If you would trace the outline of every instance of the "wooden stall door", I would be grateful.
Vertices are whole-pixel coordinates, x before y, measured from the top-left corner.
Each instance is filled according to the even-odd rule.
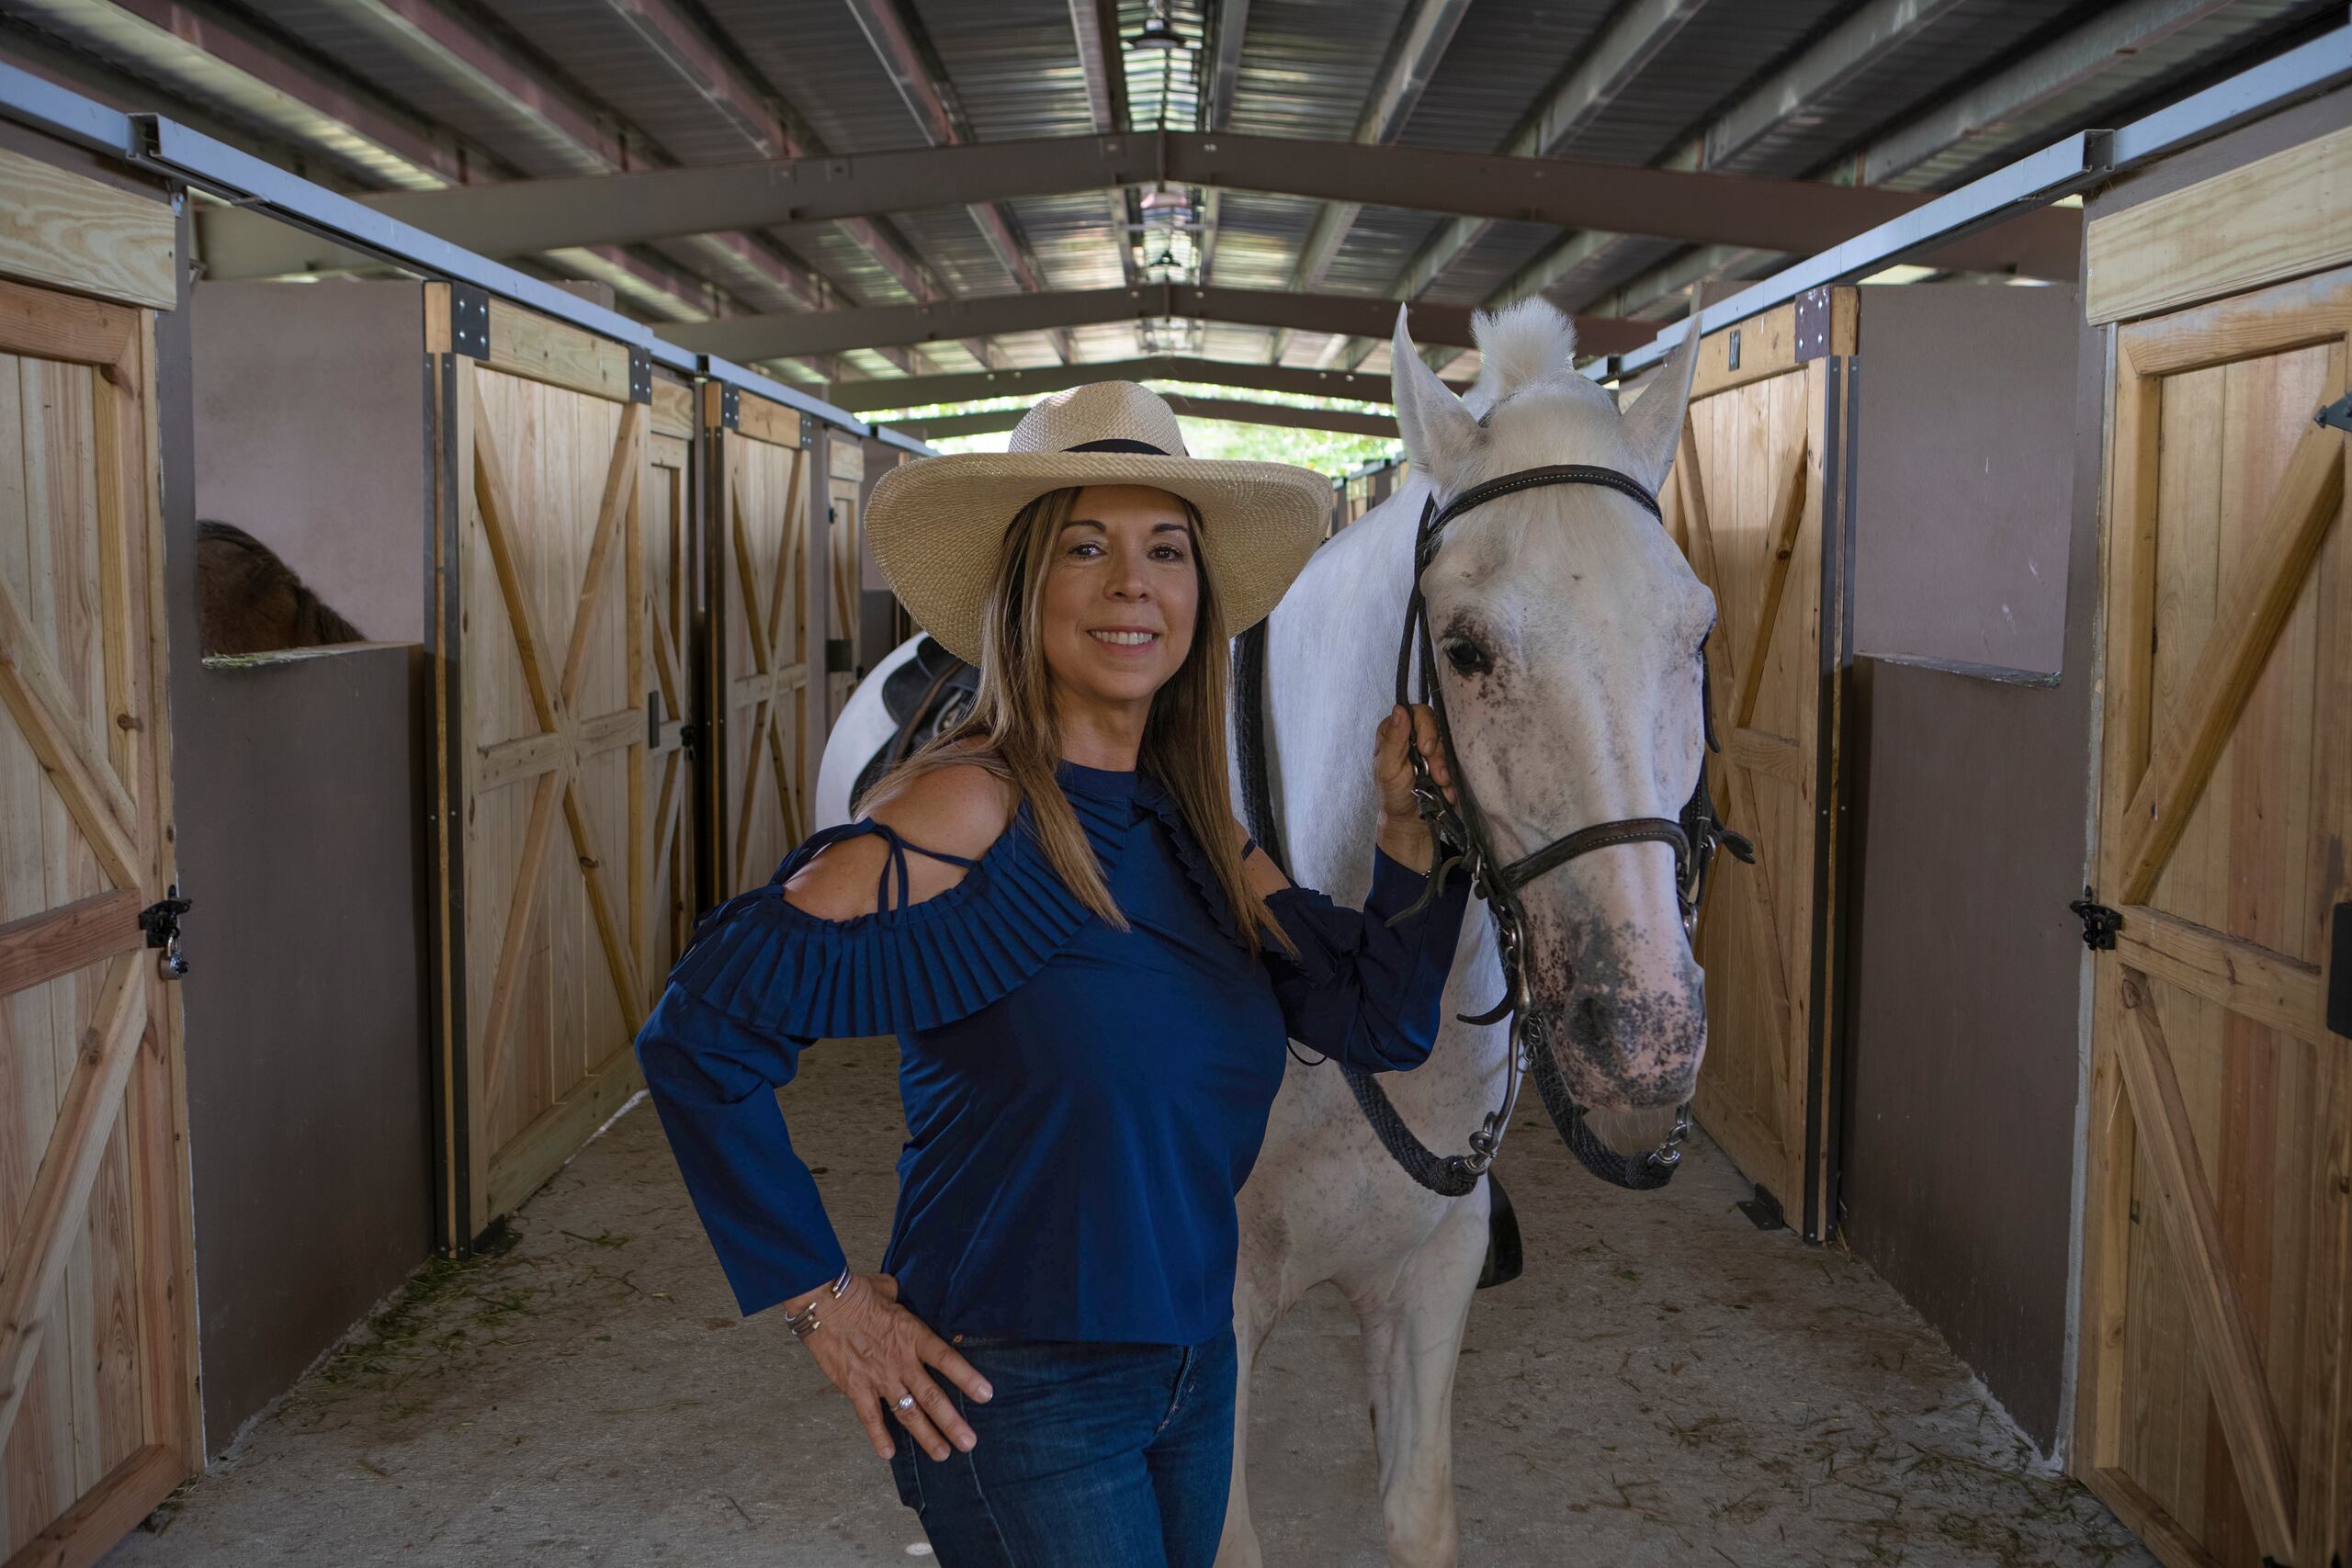
[[[659,675],[646,563],[647,492],[669,493],[656,460],[650,403],[631,400],[627,349],[492,301],[487,358],[455,357],[448,382],[456,539],[442,538],[458,577],[457,632],[442,627],[444,729],[451,738],[458,852],[446,878],[458,897],[449,923],[462,947],[462,981],[454,987],[461,1056],[449,1076],[462,1089],[451,1241],[463,1244],[526,1199],[636,1089],[633,1042],[649,1004],[646,982],[658,778],[673,746],[649,747]]]
[[[2352,268],[2119,328],[2106,529],[2106,665],[2098,895],[2122,916],[2114,948],[2098,956],[2076,1468],[2169,1564],[2332,1564],[2352,1539],[2352,1408],[2346,1405],[2347,1186],[2352,1186],[2352,1041],[2327,1029],[2330,936],[2352,908],[2352,542],[2343,523],[2346,435],[2313,416],[2346,391]]]
[[[1843,643],[1837,548],[1825,547],[1825,519],[1838,516],[1832,497],[1844,355],[1850,351],[1851,306],[1840,305],[1839,337],[1826,355],[1800,361],[1793,306],[1718,334],[1703,346],[1689,416],[1665,502],[1668,528],[1717,600],[1718,624],[1708,643],[1713,705],[1723,751],[1710,760],[1717,808],[1757,846],[1756,863],[1719,863],[1696,932],[1708,1006],[1708,1044],[1695,1104],[1698,1117],[1747,1178],[1780,1205],[1787,1224],[1817,1239],[1833,1226],[1827,1190],[1828,889],[1835,887],[1825,826],[1834,807],[1837,708]],[[1736,365],[1728,345],[1735,330],[1742,339]]]
[[[0,1278],[0,1501],[9,1562],[92,1563],[201,1462],[197,1437],[179,1002],[141,933],[140,912],[165,897],[172,872],[157,481],[151,465],[152,319],[146,311],[0,282],[0,1219],[7,1225]]]
[[[801,415],[746,395],[741,398],[732,428],[721,424],[721,387],[706,384],[706,415],[720,456],[711,548],[713,682],[722,723],[712,770],[718,856],[714,893],[719,899],[763,884],[808,828],[803,786],[812,649],[807,589],[810,459]]]

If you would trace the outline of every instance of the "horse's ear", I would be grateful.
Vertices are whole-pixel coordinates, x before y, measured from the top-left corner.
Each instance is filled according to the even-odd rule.
[[[1458,489],[1486,433],[1455,393],[1421,360],[1408,333],[1406,307],[1400,306],[1392,344],[1392,388],[1396,417],[1409,460],[1442,491]]]
[[[1668,355],[1645,390],[1622,418],[1621,434],[1634,461],[1634,474],[1655,492],[1662,488],[1673,463],[1685,418],[1702,333],[1695,302],[1680,344]]]

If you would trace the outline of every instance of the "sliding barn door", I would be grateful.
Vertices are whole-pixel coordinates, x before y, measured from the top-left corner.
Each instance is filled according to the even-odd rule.
[[[0,1511],[8,1562],[90,1563],[198,1465],[178,997],[141,931],[140,913],[165,897],[173,875],[157,487],[151,449],[154,370],[149,311],[0,282]],[[171,254],[168,209],[144,201],[164,249]]]
[[[1755,864],[1719,861],[1696,933],[1708,1007],[1708,1043],[1695,1107],[1702,1122],[1738,1168],[1804,1235],[1819,1238],[1835,1226],[1827,1191],[1835,897],[1838,708],[1849,651],[1843,583],[1841,456],[1853,326],[1852,291],[1833,289],[1715,334],[1703,345],[1692,400],[1665,502],[1668,528],[1716,599],[1719,619],[1706,649],[1721,752],[1709,759],[1717,809],[1757,846]]]
[[[435,289],[426,314],[444,364],[445,457],[439,680],[448,808],[443,812],[447,990],[451,1241],[461,1246],[526,1199],[637,1088],[633,1040],[648,1008],[651,930],[668,921],[652,884],[657,850],[678,828],[655,817],[678,737],[662,689],[649,547],[691,511],[668,512],[683,451],[674,445],[665,470],[644,376],[626,348],[492,300],[485,345],[467,336],[461,299],[456,336],[447,335],[447,289]]]
[[[2347,1433],[2346,1215],[2352,1198],[2352,1019],[2328,1020],[2328,988],[2352,989],[2341,965],[2352,938],[2352,541],[2344,524],[2346,433],[2314,417],[2346,393],[2352,268],[2140,321],[2117,329],[2104,580],[2107,639],[2097,897],[2121,914],[2113,949],[2098,954],[2076,1468],[2170,1564],[2332,1563],[2352,1540],[2352,1433]]]
[[[762,884],[809,829],[805,792],[815,767],[803,763],[815,715],[810,712],[811,654],[822,652],[809,634],[808,547],[814,424],[797,412],[707,382],[703,389],[709,449],[718,454],[712,490],[716,513],[710,532],[711,657],[718,731],[711,772],[717,857],[714,895],[720,899]]]

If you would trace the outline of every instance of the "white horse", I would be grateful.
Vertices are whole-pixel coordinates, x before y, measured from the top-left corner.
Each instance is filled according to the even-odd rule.
[[[1691,794],[1705,749],[1699,656],[1715,605],[1657,520],[1616,491],[1569,483],[1504,495],[1452,522],[1421,582],[1457,761],[1505,863],[1584,825],[1633,817],[1677,818]],[[1573,370],[1570,324],[1549,306],[1533,300],[1478,323],[1484,372],[1465,405],[1418,357],[1401,315],[1393,346],[1395,403],[1414,475],[1408,486],[1320,547],[1272,615],[1267,646],[1269,758],[1293,879],[1354,905],[1367,893],[1376,800],[1363,764],[1363,734],[1390,705],[1422,502],[1517,470],[1554,464],[1607,465],[1657,491],[1667,479],[1683,421],[1698,334],[1692,333],[1622,419],[1610,394]],[[1415,1184],[1380,1145],[1339,1072],[1294,1063],[1275,1104],[1263,1150],[1243,1193],[1235,1322],[1242,1365],[1234,1476],[1220,1568],[1255,1568],[1261,1557],[1250,1520],[1246,1469],[1250,1366],[1271,1329],[1317,1283],[1333,1282],[1353,1307],[1361,1329],[1392,1562],[1427,1568],[1457,1561],[1458,1531],[1451,1477],[1451,1400],[1459,1348],[1487,1245],[1489,1186],[1447,1199]],[[1523,889],[1529,989],[1578,1101],[1610,1111],[1673,1105],[1690,1095],[1705,1043],[1701,976],[1683,929],[1672,849],[1648,841],[1574,858]],[[1381,1080],[1405,1123],[1435,1152],[1461,1152],[1504,1088],[1508,1026],[1458,1021],[1492,1007],[1504,985],[1491,925],[1473,911],[1446,991],[1444,1030],[1427,1065]]]
[[[1568,484],[1499,498],[1452,524],[1421,583],[1458,759],[1504,863],[1589,823],[1635,817],[1679,817],[1704,753],[1699,656],[1715,605],[1657,521],[1625,495]],[[1363,739],[1390,706],[1422,500],[1522,468],[1566,462],[1610,466],[1657,490],[1667,479],[1682,424],[1698,334],[1690,333],[1630,412],[1573,368],[1570,324],[1547,304],[1531,300],[1478,325],[1485,371],[1465,404],[1419,360],[1400,317],[1394,346],[1396,407],[1415,477],[1407,488],[1322,546],[1272,616],[1268,640],[1268,757],[1292,878],[1358,907],[1368,890],[1376,804]],[[1240,1359],[1234,1473],[1219,1568],[1255,1568],[1262,1561],[1249,1514],[1246,1466],[1250,1365],[1273,1326],[1317,1283],[1334,1282],[1355,1309],[1362,1330],[1391,1561],[1409,1568],[1440,1568],[1458,1559],[1458,1532],[1451,1477],[1451,1397],[1460,1343],[1487,1242],[1488,1185],[1446,1199],[1416,1185],[1379,1145],[1337,1068],[1291,1064],[1259,1160],[1239,1198],[1242,1238],[1234,1308]],[[1523,890],[1529,989],[1577,1100],[1605,1111],[1671,1106],[1690,1096],[1705,1043],[1701,976],[1681,925],[1673,850],[1649,841],[1575,858]],[[1405,1123],[1439,1154],[1459,1152],[1503,1092],[1508,1029],[1457,1021],[1492,1006],[1503,985],[1491,926],[1473,910],[1446,989],[1444,1030],[1427,1065],[1382,1080]],[[848,782],[889,736],[872,676],[853,695],[827,746],[816,807],[819,824],[846,819]]]

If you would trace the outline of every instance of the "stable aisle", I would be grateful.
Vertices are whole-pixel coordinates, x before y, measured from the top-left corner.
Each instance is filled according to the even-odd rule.
[[[556,1176],[516,1218],[508,1251],[464,1263],[434,1262],[242,1438],[234,1451],[104,1560],[110,1567],[684,1562],[814,1568],[908,1562],[922,1537],[842,1403],[776,1319],[741,1320],[690,1209],[651,1107],[639,1101]],[[1736,1176],[1702,1139],[1666,1195],[1605,1190],[1575,1167],[1537,1111],[1513,1132],[1505,1163],[1527,1245],[1527,1273],[1476,1301],[1456,1393],[1456,1465],[1467,1563],[1495,1565],[2102,1564],[2150,1563],[2098,1502],[2044,1468],[1917,1314],[1857,1261],[1749,1225]],[[1253,1498],[1269,1562],[1383,1565],[1374,1468],[1351,1318],[1327,1290],[1279,1330],[1257,1373]],[[854,1261],[870,1268],[887,1234],[900,1129],[887,1041],[821,1044],[787,1096],[796,1134]]]

